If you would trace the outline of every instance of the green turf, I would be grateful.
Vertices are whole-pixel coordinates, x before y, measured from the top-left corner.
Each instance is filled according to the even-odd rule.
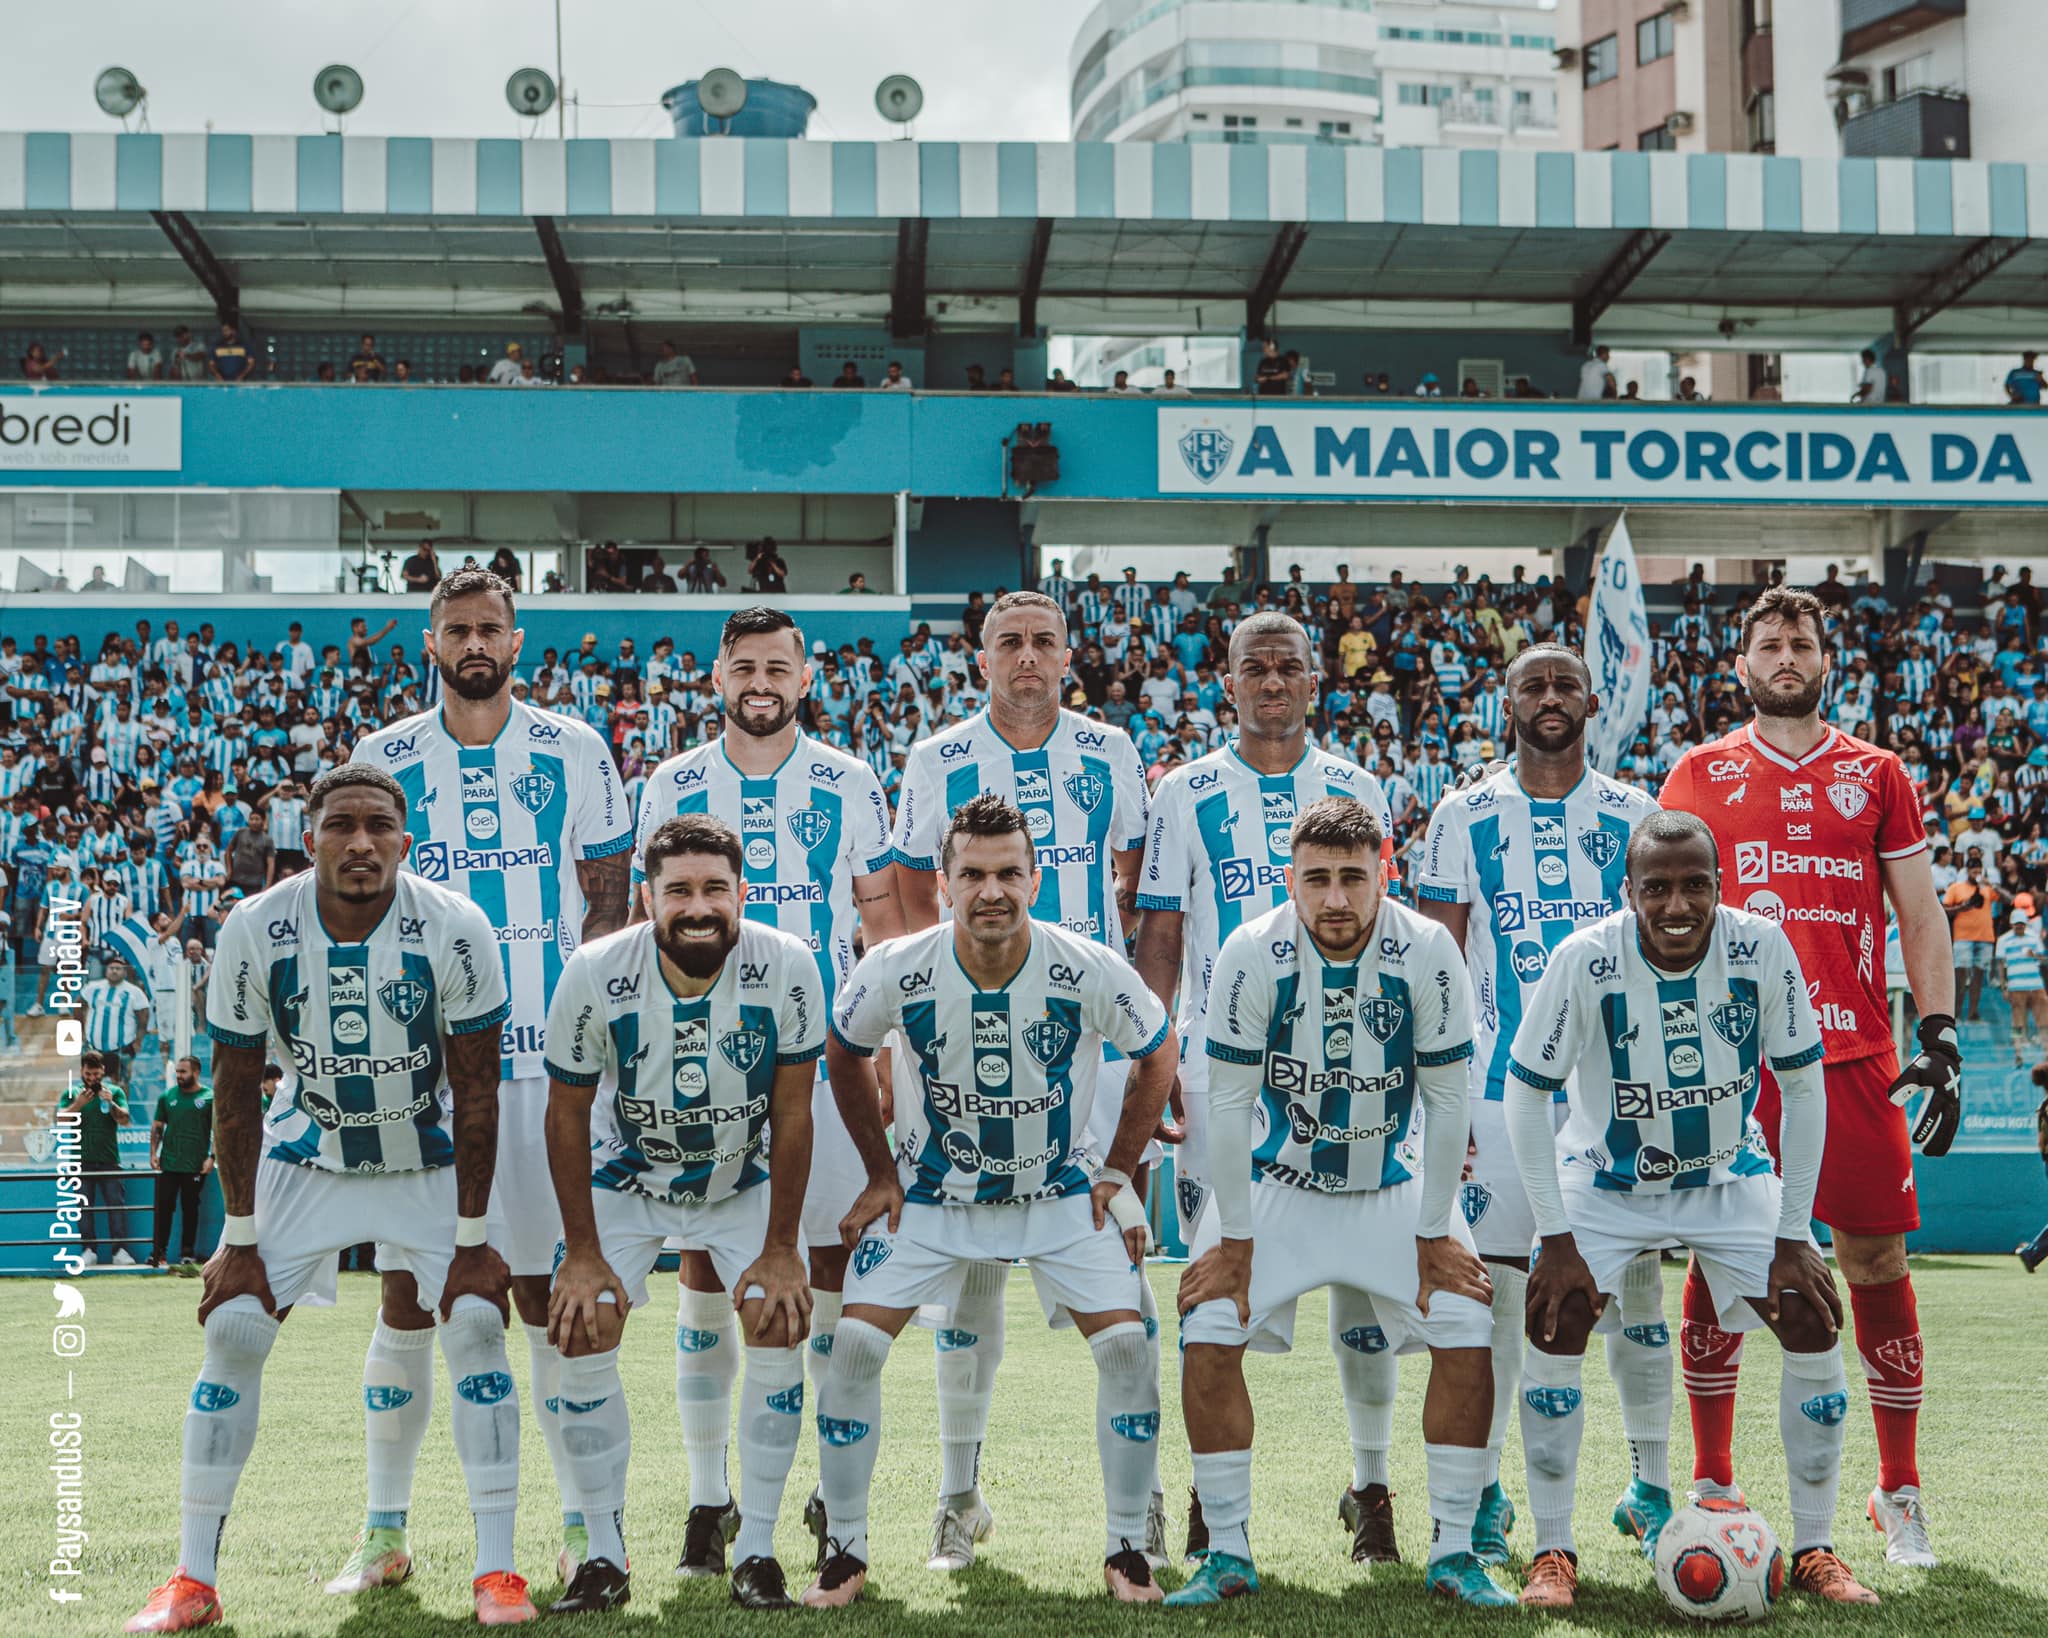
[[[1093,1435],[1094,1370],[1074,1333],[1047,1333],[1023,1273],[1010,1286],[1009,1335],[983,1478],[999,1527],[973,1571],[948,1579],[922,1569],[938,1468],[929,1334],[908,1332],[887,1369],[882,1457],[873,1502],[875,1569],[864,1604],[836,1621],[851,1632],[921,1634],[1128,1632],[1129,1623],[1308,1634],[1345,1621],[1476,1630],[1487,1621],[1537,1619],[1450,1609],[1420,1586],[1427,1525],[1419,1417],[1426,1362],[1404,1365],[1393,1464],[1401,1540],[1411,1562],[1367,1573],[1349,1563],[1335,1511],[1350,1459],[1320,1299],[1303,1301],[1296,1357],[1253,1359],[1250,1380],[1259,1419],[1253,1535],[1264,1591],[1255,1601],[1204,1614],[1114,1609],[1100,1589],[1101,1499]],[[1789,1632],[2048,1634],[2048,1565],[2041,1557],[2041,1471],[2048,1462],[2041,1283],[2029,1282],[2011,1260],[1940,1258],[1915,1263],[1933,1387],[1921,1425],[1925,1475],[1942,1569],[1925,1575],[1887,1569],[1862,1507],[1876,1465],[1866,1398],[1853,1384],[1838,1542],[1860,1576],[1887,1598],[1883,1609],[1830,1612],[1794,1596],[1777,1618]],[[7,1286],[10,1480],[0,1510],[13,1561],[0,1595],[0,1635],[115,1632],[176,1558],[180,1419],[201,1352],[194,1281],[101,1276],[86,1282],[88,1348],[74,1371],[88,1448],[85,1505],[91,1543],[76,1605],[47,1600],[54,1480],[41,1469],[46,1415],[64,1408],[65,1365],[49,1351],[47,1294],[27,1281]],[[342,1601],[320,1591],[347,1553],[363,1502],[359,1368],[375,1296],[370,1278],[345,1276],[339,1310],[300,1310],[286,1327],[265,1379],[262,1429],[224,1540],[221,1583],[233,1632],[368,1637],[469,1632],[470,1526],[448,1432],[445,1375],[420,1471],[411,1532],[418,1569],[408,1586]],[[672,1299],[665,1291],[631,1323],[624,1353],[636,1435],[627,1533],[638,1567],[635,1604],[592,1630],[738,1630],[723,1584],[672,1580],[687,1495],[672,1390]],[[1587,1367],[1588,1419],[1578,1513],[1584,1580],[1577,1610],[1547,1630],[1615,1633],[1676,1626],[1643,1563],[1610,1528],[1606,1513],[1628,1475],[1611,1388],[1597,1356]],[[1786,1522],[1774,1343],[1753,1340],[1742,1378],[1737,1478],[1773,1522]],[[518,1554],[540,1603],[555,1595],[556,1488],[529,1418]],[[1170,1348],[1162,1460],[1177,1537],[1190,1475]],[[808,1439],[792,1479],[779,1545],[794,1584],[809,1560],[797,1513],[816,1472]],[[1672,1468],[1690,1471],[1682,1392]],[[1512,1433],[1506,1482],[1518,1502],[1527,1495]],[[525,1394],[526,1349],[516,1336],[511,1359]],[[1176,1270],[1153,1273],[1168,1312]],[[1676,1335],[1677,1270],[1666,1282]]]

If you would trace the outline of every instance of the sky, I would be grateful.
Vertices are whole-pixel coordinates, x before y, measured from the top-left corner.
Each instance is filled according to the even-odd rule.
[[[333,61],[354,66],[366,81],[366,97],[345,128],[360,135],[518,136],[526,125],[503,101],[505,78],[521,66],[555,71],[553,0],[204,0],[195,5],[165,5],[159,0],[0,0],[0,23],[35,67],[10,76],[6,129],[107,130],[116,126],[93,102],[98,71],[114,63],[130,69],[148,90],[151,130],[314,134],[324,128],[311,89],[316,72]],[[750,0],[561,0],[564,82],[580,99],[580,135],[660,137],[670,132],[660,93],[715,66],[802,84],[818,100],[809,135],[821,139],[876,140],[903,134],[874,111],[874,86],[890,73],[909,73],[925,88],[925,108],[910,133],[922,140],[1063,140],[1068,137],[1066,67],[1073,34],[1094,0]],[[551,113],[538,134],[556,134]]]

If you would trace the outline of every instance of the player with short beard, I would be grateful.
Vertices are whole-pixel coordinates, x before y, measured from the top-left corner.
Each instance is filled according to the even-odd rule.
[[[560,1390],[566,1449],[589,1535],[589,1553],[553,1614],[617,1609],[629,1599],[623,1519],[631,1431],[617,1357],[628,1310],[646,1301],[646,1277],[671,1239],[710,1260],[746,1340],[740,1423],[742,1516],[731,1600],[750,1609],[792,1608],[772,1539],[783,1490],[803,1425],[803,1336],[811,1303],[800,1245],[801,1203],[810,1169],[812,1090],[826,1022],[818,964],[806,942],[741,912],[747,888],[739,833],[707,814],[667,819],[644,837],[643,922],[581,948],[563,972],[550,1012],[548,1150],[565,1236],[550,1307],[550,1334],[564,1355]]]
[[[1832,1229],[1836,1260],[1849,1284],[1858,1353],[1869,1386],[1881,1470],[1866,1507],[1894,1565],[1934,1567],[1917,1467],[1917,1420],[1924,1393],[1923,1347],[1904,1236],[1920,1225],[1911,1145],[1931,1157],[1945,1154],[1962,1120],[1951,938],[1933,886],[1920,800],[1897,756],[1828,726],[1817,712],[1831,663],[1826,611],[1811,594],[1778,588],[1760,594],[1744,616],[1737,671],[1758,711],[1754,721],[1717,741],[1686,751],[1663,786],[1663,803],[1701,815],[1718,841],[1725,900],[1780,921],[1801,961],[1826,1040],[1827,1138],[1814,1211]],[[1714,1495],[1732,1484],[1732,1431],[1741,1338],[1719,1327],[1710,1295],[1696,1272],[1687,1279],[1682,1335],[1695,1438],[1697,1491]],[[1884,956],[1887,900],[1897,919],[1906,974],[1918,1016],[1918,1054],[1901,1071],[1890,1031]],[[1767,1075],[1758,1113],[1767,1136],[1776,1130],[1776,1089]],[[1906,1105],[1925,1094],[1909,1139]]]
[[[707,814],[739,833],[748,920],[793,934],[812,950],[827,1008],[853,967],[856,934],[869,950],[902,932],[885,799],[875,775],[864,763],[799,728],[799,716],[813,681],[801,629],[786,611],[758,606],[735,611],[725,622],[711,679],[724,704],[726,729],[718,739],[663,761],[646,782],[633,872],[639,881],[647,843],[677,814]],[[741,1526],[726,1477],[732,1389],[741,1364],[732,1303],[709,1254],[685,1251],[681,1259],[678,1328],[677,1401],[689,1466],[689,1504],[679,1576],[723,1575],[727,1546]],[[802,1208],[810,1269],[810,1359],[814,1391],[829,1366],[847,1259],[837,1225],[866,1180],[819,1064],[812,1092],[810,1174]],[[823,1554],[823,1511],[814,1494],[804,1512]]]
[[[483,907],[492,924],[513,1008],[500,1042],[501,1122],[490,1232],[512,1272],[512,1297],[525,1329],[532,1368],[534,1408],[562,1496],[564,1544],[556,1565],[566,1585],[581,1557],[585,1528],[570,1497],[557,1408],[559,1356],[547,1339],[548,1285],[560,1232],[549,1181],[543,1130],[548,1091],[543,1052],[545,1019],[556,981],[576,945],[623,926],[627,908],[632,813],[606,742],[585,723],[514,700],[509,686],[523,643],[507,583],[482,570],[461,570],[439,581],[431,599],[425,651],[445,684],[439,706],[363,736],[350,761],[390,773],[404,790],[416,843],[408,867]],[[380,1315],[365,1364],[366,1436],[378,1476],[353,1553],[327,1590],[347,1595],[402,1580],[412,1567],[405,1527],[417,1457],[432,1411],[432,1372],[421,1370],[430,1319],[413,1297],[409,1275],[384,1274]]]

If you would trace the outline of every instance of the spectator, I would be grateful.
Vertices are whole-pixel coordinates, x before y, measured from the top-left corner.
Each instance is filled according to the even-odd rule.
[[[1676,394],[1676,400],[1684,402],[1706,402],[1706,396],[1698,391],[1695,377],[1689,375],[1681,377]]]
[[[169,379],[189,385],[211,380],[211,354],[206,345],[195,337],[187,326],[179,325],[174,329],[172,346],[168,363]]]
[[[636,589],[628,571],[621,549],[616,541],[607,540],[592,548],[587,556],[585,568],[586,588],[593,592],[629,592]]]
[[[487,377],[488,385],[512,385],[521,379],[524,364],[522,344],[514,341],[506,344],[504,355],[491,365]]]
[[[187,1056],[176,1060],[174,1084],[160,1096],[150,1131],[149,1165],[156,1174],[152,1244],[148,1267],[164,1268],[173,1215],[180,1217],[181,1264],[196,1262],[201,1196],[205,1178],[212,1172],[212,1088],[201,1080],[198,1058]]]
[[[1852,393],[1851,402],[1859,404],[1878,404],[1884,401],[1886,389],[1885,373],[1878,363],[1875,351],[1867,348],[1860,353],[1861,368],[1857,383]]]
[[[386,367],[376,348],[374,336],[366,333],[361,337],[359,347],[349,361],[349,367],[354,380],[359,383],[376,383],[385,380]]]
[[[983,392],[988,390],[985,374],[985,367],[977,362],[966,366],[964,390],[972,392]]]
[[[787,592],[788,565],[781,556],[774,537],[764,537],[751,552],[749,575],[755,590],[764,594],[778,595]]]
[[[808,376],[804,374],[800,366],[793,365],[779,384],[786,389],[811,388],[814,384]]]
[[[401,566],[401,578],[406,591],[414,593],[431,593],[442,577],[435,548],[431,541],[421,539],[416,550]]]
[[[855,571],[850,573],[847,586],[842,589],[840,595],[871,595],[864,572]]]
[[[1051,375],[1046,384],[1046,391],[1053,393],[1062,393],[1078,391],[1077,385],[1065,375],[1064,370],[1056,367],[1052,370]]]
[[[1135,393],[1137,389],[1131,387],[1127,370],[1119,369],[1114,372],[1113,380],[1109,390],[1111,394],[1123,395]]]
[[[87,1050],[80,1058],[79,1083],[59,1098],[57,1114],[75,1116],[79,1131],[81,1267],[98,1265],[100,1245],[109,1245],[112,1266],[132,1266],[135,1260],[126,1248],[125,1189],[120,1173],[119,1130],[132,1122],[127,1090],[109,1073],[114,1067],[99,1050]],[[107,1234],[101,1237],[102,1216]]]
[[[1994,914],[2004,893],[1987,879],[1983,858],[1967,854],[1965,876],[1949,888],[1942,900],[1951,927],[1958,1020],[1978,1021],[1985,978],[1992,968],[1995,943]]]
[[[2014,908],[2007,931],[1997,938],[1994,949],[1994,980],[2006,997],[2011,1016],[2013,1060],[2016,1067],[2023,1063],[2021,1042],[2024,1035],[2029,1053],[2035,1050],[2035,1035],[2038,1022],[2044,1048],[2048,1048],[2048,989],[2044,989],[2043,970],[2044,951],[2041,931],[2028,911]]]
[[[2038,352],[2030,350],[2022,352],[2020,365],[2008,373],[2004,381],[2007,404],[2038,407],[2043,403],[2044,388],[2048,388],[2048,380],[2037,366]]]
[[[727,585],[726,577],[711,559],[709,548],[700,545],[695,548],[692,557],[683,569],[683,590],[695,594],[708,594]]]
[[[997,379],[992,390],[1000,392],[1013,392],[1018,391],[1013,368],[1006,366],[999,370]]]
[[[1154,390],[1154,396],[1163,397],[1188,397],[1192,396],[1187,388],[1179,384],[1175,370],[1169,368],[1164,371],[1161,385]]]
[[[413,368],[409,360],[400,357],[393,366],[392,383],[403,387],[414,383]]]
[[[1292,372],[1275,339],[1269,336],[1262,341],[1262,352],[1255,369],[1255,393],[1260,396],[1288,396],[1292,385]]]
[[[209,354],[209,369],[212,380],[222,384],[244,384],[255,379],[254,358],[240,337],[238,325],[225,321],[220,328],[220,335]]]
[[[90,578],[79,590],[89,593],[99,593],[116,591],[120,589],[107,577],[104,565],[94,564]]]
[[[1460,396],[1467,399],[1475,399],[1487,397],[1480,389],[1476,379],[1468,377],[1463,380],[1460,392]]]
[[[675,578],[669,574],[661,558],[657,554],[648,572],[643,578],[639,588],[641,592],[673,595],[679,590]],[[710,589],[707,587],[693,587],[692,589]],[[718,572],[713,568],[713,575]]]
[[[266,820],[264,824],[246,824],[236,830],[223,853],[228,885],[222,893],[219,905],[223,918],[238,897],[252,896],[265,890],[274,879],[275,846]]]
[[[1410,396],[1426,398],[1438,398],[1442,396],[1441,386],[1438,378],[1434,372],[1424,372]]]
[[[23,378],[31,383],[53,383],[60,379],[59,365],[67,354],[61,350],[54,355],[48,354],[41,342],[32,342],[20,362]]]
[[[323,360],[316,366],[315,379],[316,384],[336,384],[337,378],[335,367],[332,362]]]
[[[490,572],[497,577],[516,595],[521,589],[522,570],[518,559],[509,547],[500,546],[495,552],[489,566]]]
[[[864,388],[867,384],[856,363],[851,360],[843,362],[841,373],[830,384],[836,388]]]
[[[1615,380],[1612,370],[1610,349],[1605,343],[1595,346],[1591,356],[1581,366],[1576,395],[1579,400],[1586,401],[1618,397]]]
[[[694,361],[687,355],[680,355],[671,340],[663,340],[660,345],[660,357],[653,370],[653,384],[660,387],[696,386],[699,382]]]
[[[544,387],[549,384],[546,379],[539,374],[534,360],[529,358],[521,358],[518,373],[508,384],[516,388]]]
[[[149,382],[162,380],[164,375],[164,359],[156,352],[154,338],[150,331],[139,332],[134,348],[130,351],[126,363],[126,378],[131,381]]]
[[[104,977],[88,981],[79,993],[86,1012],[84,1036],[86,1044],[101,1055],[110,1074],[120,1078],[144,1035],[150,1012],[148,995],[133,981],[127,961],[117,958],[107,961]]]
[[[885,377],[880,386],[881,391],[914,391],[914,384],[904,372],[900,362],[892,360],[887,364]]]
[[[1640,383],[1632,379],[1627,384],[1622,396],[1623,401],[1630,402],[1640,402]]]

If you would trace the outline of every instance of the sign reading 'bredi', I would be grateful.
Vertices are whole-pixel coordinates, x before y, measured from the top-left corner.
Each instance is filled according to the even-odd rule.
[[[0,393],[0,470],[103,470],[161,472],[182,470],[182,401],[174,396],[100,396]]]

